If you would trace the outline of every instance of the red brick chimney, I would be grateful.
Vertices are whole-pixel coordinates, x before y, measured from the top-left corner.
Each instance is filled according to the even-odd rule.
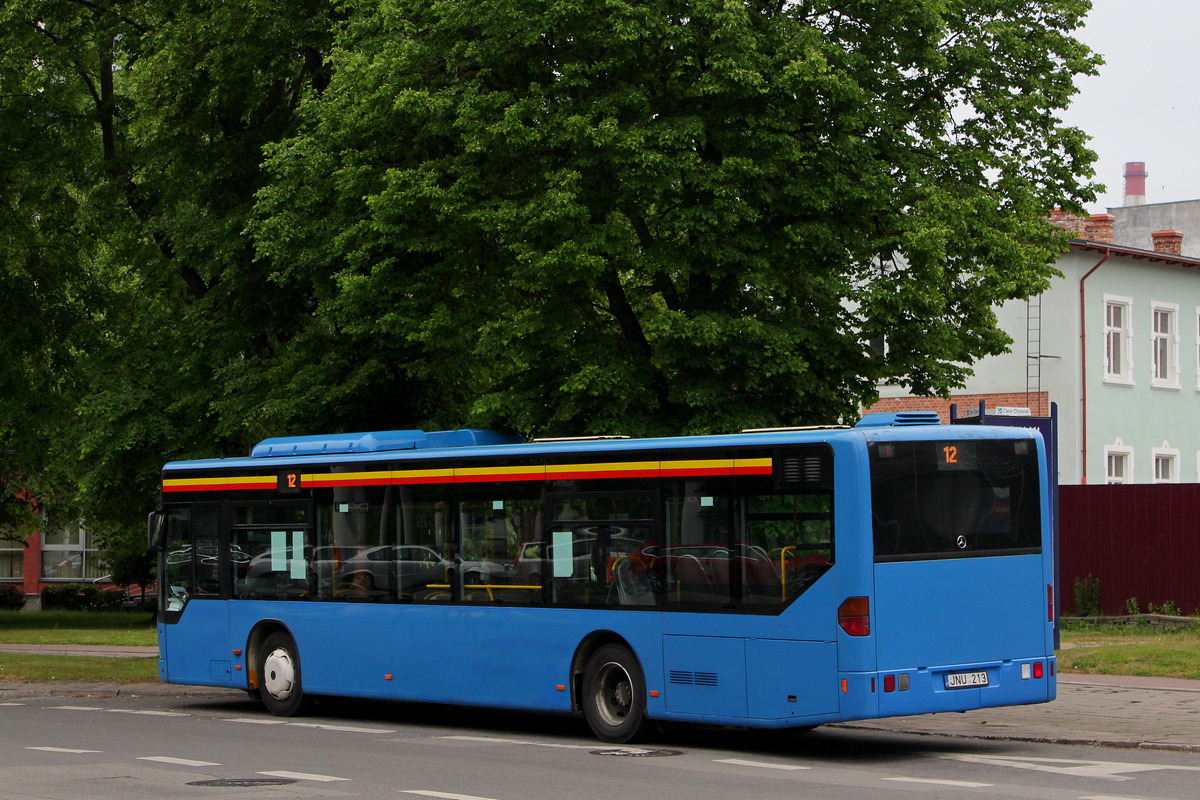
[[[1086,220],[1064,211],[1060,208],[1055,208],[1048,217],[1048,221],[1053,225],[1071,231],[1077,238],[1086,238],[1084,232]]]
[[[1176,230],[1161,230],[1152,232],[1153,247],[1156,252],[1175,255],[1180,255],[1182,249],[1183,233]]]
[[[1114,225],[1116,216],[1108,214],[1093,214],[1086,221],[1084,227],[1084,238],[1090,241],[1112,244],[1114,243]]]

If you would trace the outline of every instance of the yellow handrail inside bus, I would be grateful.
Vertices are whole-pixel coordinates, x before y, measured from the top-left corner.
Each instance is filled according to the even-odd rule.
[[[786,564],[787,552],[790,550],[795,550],[795,546],[786,546],[780,549],[780,566],[781,588],[781,600],[786,601],[787,597],[786,586]]]
[[[468,589],[478,590],[481,589],[487,592],[489,600],[496,600],[492,590],[505,589],[542,590],[540,585],[498,584],[463,584],[464,591]],[[451,590],[451,585],[447,583],[445,584],[427,584],[425,588]]]

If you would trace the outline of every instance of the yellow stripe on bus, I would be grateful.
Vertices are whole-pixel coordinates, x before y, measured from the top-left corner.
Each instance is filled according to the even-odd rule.
[[[443,482],[482,482],[489,478],[504,479],[552,480],[560,476],[599,477],[614,473],[629,473],[675,475],[701,474],[714,471],[726,475],[771,471],[772,459],[768,457],[751,459],[725,459],[587,463],[540,466],[536,465],[430,469],[418,470],[389,470],[334,473],[305,473],[301,475],[301,485],[311,487],[391,483],[395,484]],[[163,491],[177,491],[181,490],[208,491],[229,487],[242,488],[270,488],[276,485],[277,475],[262,476],[231,476],[163,479]]]

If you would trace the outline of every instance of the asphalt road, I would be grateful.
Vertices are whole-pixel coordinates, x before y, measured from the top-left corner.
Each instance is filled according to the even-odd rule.
[[[143,798],[442,798],[446,800],[595,800],[599,798],[719,800],[734,798],[852,800],[871,798],[1037,798],[1041,800],[1111,800],[1133,798],[1192,800],[1200,795],[1200,755],[1186,751],[1107,748],[910,734],[833,725],[803,734],[692,727],[669,729],[639,748],[597,744],[578,719],[380,702],[326,701],[309,717],[278,720],[239,695],[213,694],[199,696],[85,697],[37,696],[0,701],[0,800],[139,800]]]

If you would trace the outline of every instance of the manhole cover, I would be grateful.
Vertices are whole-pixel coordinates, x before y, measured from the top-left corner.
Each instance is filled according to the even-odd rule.
[[[293,779],[275,778],[249,778],[247,779],[214,779],[191,782],[187,784],[193,786],[245,788],[254,787],[287,785],[297,782]]]
[[[616,757],[662,757],[682,755],[684,751],[659,749],[653,750],[649,750],[638,748],[613,748],[589,751],[593,755]]]

